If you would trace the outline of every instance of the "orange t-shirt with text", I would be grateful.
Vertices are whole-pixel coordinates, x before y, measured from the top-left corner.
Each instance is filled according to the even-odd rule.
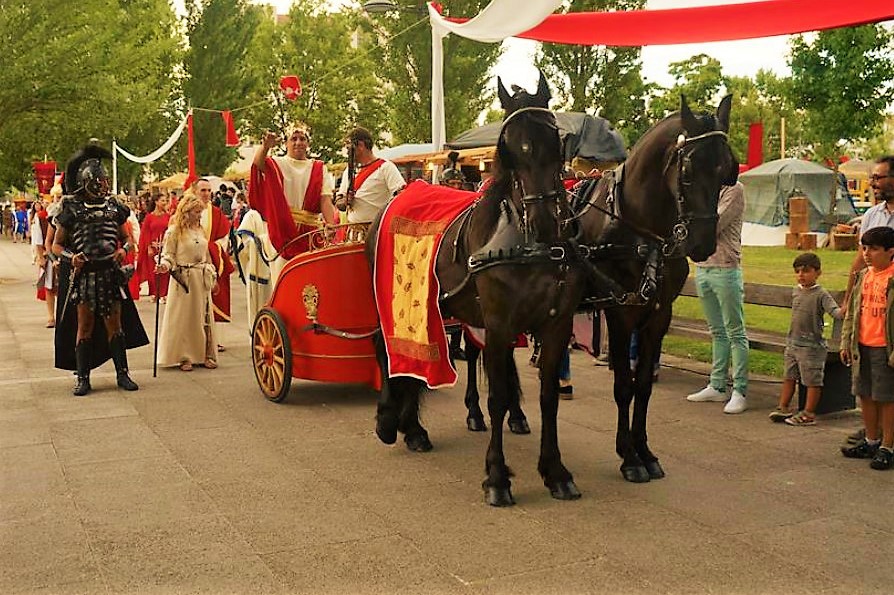
[[[894,264],[879,272],[869,268],[864,275],[861,288],[862,292],[860,311],[859,344],[870,347],[886,347],[886,336],[885,327],[886,321],[887,289],[889,281],[894,274]]]

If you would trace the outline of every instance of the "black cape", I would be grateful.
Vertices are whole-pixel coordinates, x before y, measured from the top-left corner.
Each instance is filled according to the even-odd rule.
[[[70,271],[70,263],[62,259],[59,266],[59,277],[56,310],[55,345],[55,368],[76,371],[75,349],[77,338],[77,307],[71,303],[65,308],[65,299],[68,294]],[[121,307],[122,328],[127,349],[137,348],[150,343],[132,299],[127,294],[127,299],[122,300]],[[111,359],[107,333],[102,319],[97,319],[94,326],[94,331],[89,341],[89,369],[95,369]]]

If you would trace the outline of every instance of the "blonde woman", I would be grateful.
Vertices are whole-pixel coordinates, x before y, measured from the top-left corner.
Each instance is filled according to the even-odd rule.
[[[205,208],[204,202],[192,193],[181,199],[171,220],[171,225],[165,236],[160,263],[156,270],[157,274],[171,273],[171,280],[159,342],[158,364],[170,366],[177,365],[184,371],[191,371],[194,364],[200,363],[210,370],[218,367],[211,295],[217,288],[215,268],[211,265],[208,242],[201,224],[201,215]]]

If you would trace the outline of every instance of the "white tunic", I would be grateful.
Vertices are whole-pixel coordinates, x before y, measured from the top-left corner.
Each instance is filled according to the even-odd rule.
[[[370,222],[384,208],[393,197],[396,192],[407,184],[397,168],[391,161],[384,161],[363,183],[354,196],[353,204],[347,209],[347,223]],[[347,171],[342,176],[338,193],[346,195],[348,188]]]
[[[283,185],[285,196],[291,209],[304,209],[304,201],[314,161],[310,159],[300,160],[286,156],[278,157],[273,157],[283,175]],[[331,200],[334,185],[332,176],[324,165],[323,167],[322,200]]]

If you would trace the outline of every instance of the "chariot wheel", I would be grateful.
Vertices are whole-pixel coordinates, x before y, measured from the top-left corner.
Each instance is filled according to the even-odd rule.
[[[252,334],[252,360],[256,379],[262,392],[267,399],[274,402],[282,402],[288,394],[291,382],[292,362],[292,357],[289,337],[281,317],[276,311],[269,307],[265,307],[259,311],[255,319]]]

